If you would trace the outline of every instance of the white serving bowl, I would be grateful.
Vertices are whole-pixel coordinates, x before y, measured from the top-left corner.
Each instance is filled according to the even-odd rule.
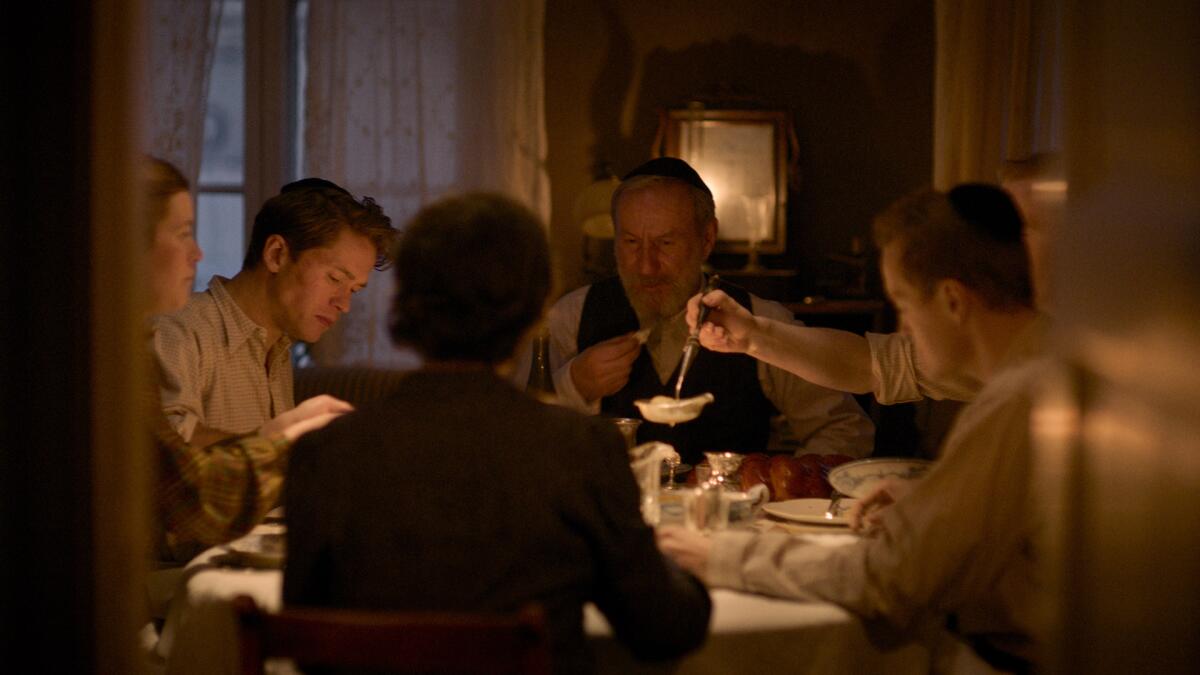
[[[671,424],[687,422],[699,416],[704,406],[713,401],[714,397],[710,392],[702,395],[684,399],[676,399],[665,396],[657,396],[651,399],[641,399],[634,402],[646,420],[657,423]]]
[[[908,480],[918,480],[934,463],[928,460],[911,458],[870,458],[841,464],[830,470],[827,477],[831,486],[840,493],[849,497],[860,499],[871,493],[879,483],[887,479]]]

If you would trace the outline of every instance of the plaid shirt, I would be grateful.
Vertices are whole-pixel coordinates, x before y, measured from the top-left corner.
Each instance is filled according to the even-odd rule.
[[[290,446],[286,440],[272,440],[256,435],[234,437],[206,447],[197,447],[188,443],[175,431],[162,411],[158,388],[154,378],[150,383],[147,399],[153,426],[157,465],[152,501],[156,510],[158,559],[165,561],[186,561],[205,548],[235,539],[252,529],[279,500]]]

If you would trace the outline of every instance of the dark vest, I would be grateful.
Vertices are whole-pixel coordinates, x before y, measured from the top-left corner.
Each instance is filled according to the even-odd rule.
[[[768,440],[770,420],[778,411],[763,394],[757,373],[757,362],[751,357],[739,354],[722,354],[702,348],[685,379],[681,397],[688,397],[710,392],[716,397],[696,420],[674,426],[645,422],[638,428],[639,443],[656,440],[672,444],[680,454],[684,462],[695,465],[702,458],[703,451],[728,450],[743,453],[764,451]],[[617,277],[592,285],[585,299],[578,331],[577,348],[580,352],[594,344],[639,329],[638,319]],[[623,389],[601,401],[601,411],[605,416],[642,418],[633,401],[659,395],[674,396],[674,384],[678,375],[678,364],[666,385],[661,383],[648,351],[643,350],[633,364],[629,382]],[[723,282],[719,287],[745,308],[751,308],[750,294],[739,287]]]

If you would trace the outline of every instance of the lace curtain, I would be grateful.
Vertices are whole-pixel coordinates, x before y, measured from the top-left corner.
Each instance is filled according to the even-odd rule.
[[[149,43],[148,86],[146,118],[149,125],[148,142],[149,152],[174,164],[195,185],[199,175],[203,145],[204,121],[209,79],[215,50],[223,0],[150,0],[148,4],[149,28],[147,34]]]
[[[545,167],[546,142],[544,124],[542,46],[544,0],[439,0],[408,2],[378,1],[311,3],[308,22],[307,73],[303,174],[325,177],[346,186],[353,194],[373,196],[399,228],[423,205],[447,193],[482,189],[502,192],[527,204],[546,219],[549,214],[549,187]],[[310,350],[316,364],[411,367],[415,357],[393,347],[388,334],[389,305],[394,287],[391,273],[374,273],[367,289],[354,297],[351,311]]]
[[[1037,153],[1061,152],[1063,146],[1062,37],[1061,3],[1056,0],[938,0],[936,7],[937,52],[936,57],[934,155],[934,185],[941,190],[971,180],[995,182],[1001,161],[1025,159]]]

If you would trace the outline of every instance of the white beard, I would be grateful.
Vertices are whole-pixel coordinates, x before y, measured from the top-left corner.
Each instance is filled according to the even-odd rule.
[[[665,294],[649,297],[638,289],[636,285],[637,279],[628,279],[625,274],[619,274],[626,295],[638,318],[640,327],[648,327],[675,316],[683,310],[691,296],[698,292],[700,275],[690,279],[685,277],[672,281],[669,289]]]

